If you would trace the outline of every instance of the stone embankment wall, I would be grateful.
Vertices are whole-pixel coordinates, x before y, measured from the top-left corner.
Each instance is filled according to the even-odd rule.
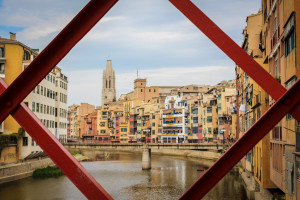
[[[34,170],[38,168],[43,168],[48,166],[52,166],[54,165],[53,161],[49,158],[44,158],[40,159],[34,160],[24,162],[11,164],[7,164],[2,166],[0,166],[0,184],[5,183],[16,180],[31,176],[32,176]]]

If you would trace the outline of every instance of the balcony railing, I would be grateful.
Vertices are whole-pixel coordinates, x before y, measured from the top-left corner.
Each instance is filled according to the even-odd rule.
[[[279,40],[280,36],[280,27],[279,24],[273,35],[271,39],[271,49],[272,51],[274,47],[275,47]]]

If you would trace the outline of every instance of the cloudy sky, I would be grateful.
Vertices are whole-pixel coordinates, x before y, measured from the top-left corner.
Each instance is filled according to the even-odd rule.
[[[58,65],[69,78],[69,95],[68,104],[77,104],[81,102],[85,102],[95,105],[101,105],[102,71],[106,65],[106,60],[111,59],[116,73],[117,96],[123,93],[127,93],[133,90],[133,82],[138,68],[140,78],[147,78],[148,85],[175,85],[198,84],[215,84],[223,80],[234,79],[234,63],[210,41],[182,14],[168,0],[120,0],[105,16],[71,51]],[[89,1],[85,0],[0,0],[0,37],[9,37],[9,32],[15,32],[19,41],[33,48],[43,49],[84,6]],[[242,30],[246,24],[246,16],[258,12],[261,6],[261,0],[192,0],[196,5],[229,35],[236,43],[241,44],[242,40]]]

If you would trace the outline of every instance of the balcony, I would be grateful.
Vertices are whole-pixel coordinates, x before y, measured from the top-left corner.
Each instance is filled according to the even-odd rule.
[[[274,47],[275,48],[279,40],[280,36],[280,27],[279,24],[273,35],[271,39],[271,49],[272,51]]]

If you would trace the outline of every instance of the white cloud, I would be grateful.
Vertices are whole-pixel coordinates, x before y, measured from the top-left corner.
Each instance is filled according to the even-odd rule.
[[[102,23],[114,21],[126,20],[128,18],[124,16],[120,16],[106,17],[104,16],[100,21],[100,23]]]
[[[148,78],[148,85],[176,85],[199,84],[215,84],[220,81],[234,78],[234,64],[216,47],[184,16],[169,2],[169,1],[155,0],[122,0],[117,3],[66,57],[61,63],[63,71],[69,78],[69,104],[74,103],[86,102],[100,106],[102,85],[102,70],[93,68],[104,65],[108,55],[116,65],[115,69],[117,76],[117,90],[118,94],[129,92],[133,90],[133,81],[136,76],[136,66],[145,66],[145,68],[139,67],[139,76]],[[30,47],[42,50],[69,21],[81,10],[88,0],[47,0],[43,1],[35,0],[4,0],[0,9],[0,25],[23,27],[23,31],[17,33],[17,39]],[[240,41],[242,29],[244,28],[247,15],[258,11],[261,0],[246,1],[240,0],[192,0],[230,36],[236,41]],[[154,65],[155,69],[149,67]]]

